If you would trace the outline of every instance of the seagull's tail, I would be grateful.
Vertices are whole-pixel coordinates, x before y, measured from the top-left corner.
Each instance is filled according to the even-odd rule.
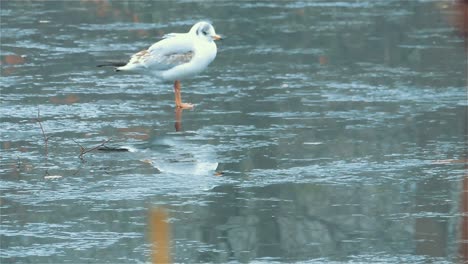
[[[120,71],[116,68],[124,66],[128,63],[126,62],[105,62],[96,66],[97,67],[115,67],[117,72],[118,71]]]

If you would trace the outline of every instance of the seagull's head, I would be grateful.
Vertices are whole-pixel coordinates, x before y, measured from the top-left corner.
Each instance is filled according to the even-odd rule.
[[[206,38],[208,41],[219,40],[223,38],[221,36],[216,34],[214,27],[209,23],[204,21],[201,21],[192,26],[192,27],[189,32],[189,33],[198,36],[196,37]]]

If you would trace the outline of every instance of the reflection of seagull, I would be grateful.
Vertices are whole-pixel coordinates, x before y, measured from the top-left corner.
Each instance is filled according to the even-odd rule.
[[[151,162],[160,172],[179,175],[199,175],[214,176],[219,165],[216,150],[213,145],[205,144],[192,144],[190,141],[183,137],[162,136],[155,139],[152,144],[152,148],[162,150]],[[184,146],[182,152],[180,146]]]
[[[180,81],[182,79],[193,77],[202,71],[216,58],[217,48],[213,40],[218,40],[222,38],[217,35],[212,25],[206,22],[198,22],[192,27],[188,33],[171,33],[163,36],[164,39],[154,44],[147,49],[139,52],[133,55],[128,62],[112,62],[99,65],[97,67],[108,66],[112,66],[116,67],[116,71],[129,71],[149,73],[164,81],[174,81],[175,102],[177,108],[192,108],[194,105],[187,103],[182,103],[180,89],[181,88]]]

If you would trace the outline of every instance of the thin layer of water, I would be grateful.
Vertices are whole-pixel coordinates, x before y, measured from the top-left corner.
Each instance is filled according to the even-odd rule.
[[[170,214],[172,255],[175,262],[251,262],[255,263],[308,262],[455,262],[458,258],[461,211],[459,213],[466,117],[465,82],[466,63],[463,59],[463,44],[445,18],[446,9],[436,1],[362,1],[358,2],[296,1],[263,3],[233,2],[76,1],[66,2],[2,2],[1,47],[1,129],[1,253],[2,263],[40,262],[147,263],[151,254],[148,231],[148,209],[154,206],[166,207]],[[100,61],[125,59],[170,32],[186,31],[195,21],[208,18],[227,39],[220,43],[217,59],[198,78],[182,82],[183,98],[196,104],[195,110],[174,111],[172,84],[157,82],[146,76],[118,74],[110,70],[95,67]],[[83,151],[98,147],[104,145],[123,151]]]

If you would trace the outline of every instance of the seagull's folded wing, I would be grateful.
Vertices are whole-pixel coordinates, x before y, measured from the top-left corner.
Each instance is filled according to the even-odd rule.
[[[194,55],[193,44],[192,39],[184,34],[178,34],[169,38],[166,38],[154,44],[146,50],[143,50],[133,55],[126,66],[122,67],[130,70],[142,67],[145,68],[150,68],[153,70],[162,71],[167,70],[179,65],[190,62]]]
[[[146,64],[150,67],[161,70],[169,69],[182,64],[187,63],[191,61],[194,55],[194,49],[193,40],[185,34],[176,34],[178,35],[168,38],[164,39],[152,45],[148,50],[150,57]]]

